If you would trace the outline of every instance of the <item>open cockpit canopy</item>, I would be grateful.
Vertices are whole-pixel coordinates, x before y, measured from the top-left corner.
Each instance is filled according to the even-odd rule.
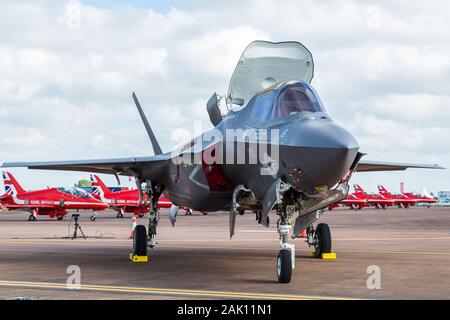
[[[254,95],[265,89],[283,81],[290,80],[297,80],[310,83],[313,77],[314,69],[313,57],[307,48],[298,42],[280,42],[276,43],[264,41],[254,41],[244,51],[235,69],[230,82],[227,97],[227,105],[236,104],[245,106]]]

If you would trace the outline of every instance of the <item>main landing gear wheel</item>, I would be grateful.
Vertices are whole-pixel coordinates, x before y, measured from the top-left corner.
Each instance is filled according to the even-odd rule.
[[[36,217],[34,215],[30,215],[28,219],[28,221],[34,221],[32,222],[37,221]]]
[[[323,253],[331,253],[332,245],[331,234],[329,226],[326,224],[322,223],[317,226],[314,236],[314,242],[315,254],[320,257]]]
[[[142,213],[137,216],[140,218],[142,218],[146,215]]]
[[[292,255],[289,249],[284,249],[286,250],[280,250],[279,253],[277,260],[277,275],[279,283],[288,283],[291,281],[292,273]]]
[[[64,216],[60,215],[62,216],[57,216],[57,219],[58,221],[62,221],[64,218]]]
[[[146,229],[145,226],[141,225],[137,225],[135,228],[134,238],[133,243],[133,255],[136,256],[147,256],[147,242],[148,242]]]
[[[122,213],[118,213],[116,217],[116,218],[120,219],[124,218],[124,214]]]
[[[95,222],[96,221],[96,217],[97,216],[93,215],[91,216],[90,217],[90,221]]]

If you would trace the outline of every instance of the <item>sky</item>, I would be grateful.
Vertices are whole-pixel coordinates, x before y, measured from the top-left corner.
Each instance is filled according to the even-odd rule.
[[[205,104],[213,92],[226,93],[229,80],[241,53],[250,42],[257,39],[275,41],[294,40],[302,43],[314,54],[315,74],[312,83],[333,119],[355,136],[368,160],[420,163],[435,163],[450,168],[450,28],[450,3],[446,1],[300,1],[296,0],[212,1],[146,1],[142,0],[24,1],[3,0],[0,15],[0,162],[107,158],[152,155],[152,149],[131,98],[131,93],[135,90],[164,151],[176,146],[173,135],[180,129],[193,130],[193,123],[200,120],[204,129],[210,128]],[[398,193],[400,181],[404,181],[406,190],[419,191],[424,187],[429,191],[450,190],[450,170],[409,170],[404,172],[374,173],[356,173],[351,182],[361,184],[367,191],[375,191],[379,183]],[[86,173],[74,173],[13,169],[12,171],[28,190],[51,186],[68,186],[80,179],[89,177]],[[108,184],[115,185],[115,177],[103,176]]]

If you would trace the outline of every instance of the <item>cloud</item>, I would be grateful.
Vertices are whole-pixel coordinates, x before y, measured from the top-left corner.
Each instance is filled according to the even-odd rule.
[[[177,128],[192,130],[194,121],[199,119],[205,129],[211,126],[204,105],[212,93],[225,94],[231,74],[243,49],[253,40],[299,40],[313,52],[315,63],[315,78],[313,82],[333,119],[355,134],[368,158],[382,160],[420,162],[437,162],[450,168],[450,156],[444,142],[449,133],[450,43],[450,23],[446,14],[450,8],[446,0],[432,6],[420,1],[379,1],[376,5],[370,1],[277,1],[267,0],[214,2],[202,1],[174,2],[173,7],[162,12],[150,5],[116,7],[93,1],[40,2],[7,0],[3,2],[0,20],[0,161],[94,158],[151,155],[151,147],[131,99],[131,92],[135,90],[165,151],[173,147],[172,134]],[[408,179],[407,185],[419,191],[424,184],[431,190],[447,189],[450,176],[447,172],[427,173],[415,170],[409,172],[354,176],[371,191],[375,189],[374,179],[387,180],[387,186],[397,190],[398,179]],[[51,176],[57,184],[71,184],[76,174],[29,172],[30,187],[43,186],[40,177]]]

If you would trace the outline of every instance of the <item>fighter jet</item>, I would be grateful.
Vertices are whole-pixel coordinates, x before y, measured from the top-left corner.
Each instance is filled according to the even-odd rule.
[[[355,192],[354,193],[355,196],[361,199],[365,199],[367,201],[367,205],[370,206],[374,207],[378,209],[386,209],[386,208],[394,205],[395,201],[389,197],[389,198],[380,194],[370,194],[366,193],[362,187],[358,184],[355,184],[354,187]]]
[[[313,56],[307,48],[298,42],[280,42],[254,41],[245,49],[231,78],[227,95],[221,98],[215,92],[207,103],[207,111],[214,128],[203,133],[180,148],[164,154],[134,93],[133,98],[143,121],[154,150],[155,156],[97,160],[5,163],[3,167],[26,167],[33,169],[82,171],[129,176],[135,176],[141,196],[144,190],[151,199],[148,230],[142,225],[136,226],[133,250],[134,255],[147,255],[147,246],[153,248],[156,244],[156,233],[159,219],[158,200],[163,193],[175,204],[170,211],[170,217],[173,223],[179,206],[205,212],[229,210],[229,234],[233,237],[237,216],[249,212],[256,214],[256,221],[265,226],[269,225],[271,216],[275,217],[280,243],[280,249],[277,259],[277,276],[280,283],[290,282],[295,260],[295,246],[287,242],[290,235],[294,238],[307,229],[307,245],[314,247],[317,256],[331,252],[332,246],[330,228],[325,224],[314,225],[328,206],[346,198],[349,188],[348,184],[353,172],[370,171],[403,170],[410,168],[423,168],[436,169],[440,166],[365,161],[356,140],[349,131],[334,122],[311,84],[314,72]],[[222,113],[224,103],[228,109]]]
[[[416,204],[425,204],[429,208],[432,206],[430,205],[437,203],[437,200],[432,197],[426,190],[424,187],[421,194],[415,194],[408,192],[403,192],[402,190],[402,195],[403,195],[410,199],[415,200]]]
[[[329,206],[328,208],[330,211],[336,208],[340,205],[348,207],[351,210],[360,210],[368,205],[367,200],[368,199],[358,197],[355,193],[353,193],[348,195],[345,199],[338,203]]]
[[[406,195],[402,194],[393,194],[388,191],[383,185],[379,185],[378,187],[379,193],[384,198],[393,200],[395,204],[396,205],[400,208],[405,208],[407,209],[415,205],[416,205],[417,201],[416,200],[412,198],[408,198]]]
[[[51,218],[63,219],[70,209],[77,210],[93,210],[94,212],[107,209],[108,205],[94,198],[85,190],[76,188],[72,188],[68,190],[55,188],[32,191],[25,191],[10,172],[3,171],[2,176],[5,189],[5,193],[0,197],[0,201],[9,211],[22,210],[30,212],[29,221],[36,221],[40,215],[47,215]]]

